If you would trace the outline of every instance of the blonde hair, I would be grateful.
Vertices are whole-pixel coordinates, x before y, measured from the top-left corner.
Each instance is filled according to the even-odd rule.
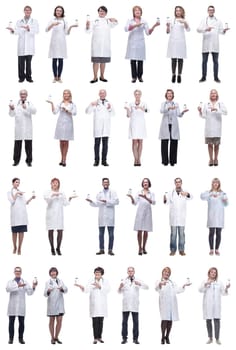
[[[216,273],[215,282],[218,278],[218,271],[216,267],[211,267],[208,271],[208,277],[210,277],[210,272],[213,270],[215,270]]]
[[[211,96],[212,92],[215,92],[217,97],[216,99],[218,102],[219,97],[218,92],[216,89],[211,89],[210,92],[210,98],[211,100]]]
[[[164,271],[168,271],[170,277],[171,273],[171,271],[170,267],[165,267],[164,269],[163,267],[162,274],[163,276]]]
[[[64,99],[64,95],[65,93],[69,93],[70,97],[69,102],[72,102],[72,94],[70,90],[69,89],[65,89],[63,92],[63,101]]]
[[[216,181],[218,183],[218,187],[217,192],[221,192],[222,191],[221,188],[221,183],[219,179],[220,178],[213,178],[211,186],[211,190],[209,191],[213,191],[214,190],[213,185]]]

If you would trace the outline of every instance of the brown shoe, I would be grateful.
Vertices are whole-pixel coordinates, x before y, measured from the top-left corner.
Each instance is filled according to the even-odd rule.
[[[183,251],[181,251],[178,253],[182,256],[185,256],[187,254]]]
[[[168,255],[173,256],[175,255],[175,252],[171,251],[173,252],[169,252],[171,253]]]

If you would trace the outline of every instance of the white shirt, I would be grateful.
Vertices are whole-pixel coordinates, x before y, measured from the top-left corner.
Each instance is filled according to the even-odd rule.
[[[132,282],[129,277],[128,277],[121,281],[124,285],[120,290],[119,288],[118,292],[123,294],[122,309],[123,312],[127,311],[134,312],[138,312],[139,310],[139,292],[140,288],[143,289],[148,289],[148,286],[140,280],[133,277]],[[135,283],[135,281],[139,283],[140,283],[140,285]]]
[[[110,290],[109,282],[106,279],[102,278],[99,281],[94,279],[91,279],[87,285],[85,289],[85,292],[89,293],[89,305],[90,317],[107,317],[107,295]],[[94,286],[95,281],[99,284],[101,288],[98,288]]]
[[[35,36],[39,31],[38,21],[30,17],[27,21],[25,18],[17,21],[16,26],[14,32],[18,36],[17,55],[19,56],[34,55],[35,53]],[[22,26],[26,26],[27,25],[29,26],[29,30],[22,28]]]
[[[212,102],[208,102],[208,103],[204,105],[201,116],[205,119],[205,137],[221,137],[222,131],[222,115],[227,115],[227,110],[225,106],[222,102],[216,102],[213,106]],[[217,109],[216,111],[211,111],[212,106],[213,107]]]
[[[167,193],[166,196],[167,201],[166,204],[169,204],[170,208],[169,213],[169,218],[170,226],[185,226],[186,218],[187,200],[192,199],[192,198],[191,194],[189,197],[181,195],[181,193],[177,194],[176,190],[174,190]]]
[[[98,193],[96,197],[96,202],[91,202],[90,205],[94,207],[98,207],[99,208],[98,219],[98,223],[99,227],[110,226],[114,226],[115,224],[115,205],[119,205],[119,200],[115,191],[109,189],[107,190],[104,189]],[[106,203],[100,201],[102,200],[106,200]]]
[[[14,109],[9,109],[9,114],[11,117],[15,117],[15,140],[32,140],[33,133],[32,128],[32,115],[36,114],[36,109],[31,102],[30,102],[26,100],[24,103],[26,105],[26,109],[22,107],[22,102],[21,100],[16,104]]]
[[[7,311],[8,316],[25,316],[26,307],[25,302],[25,294],[30,295],[34,294],[34,290],[29,284],[29,283],[21,278],[19,283],[21,284],[25,284],[26,285],[22,287],[18,287],[18,285],[15,279],[8,281],[6,288],[6,292],[10,293],[8,308],[8,313]]]
[[[14,201],[13,197],[19,190],[12,188],[12,190],[7,193],[8,199],[11,203],[10,216],[11,225],[12,227],[16,226],[27,225],[28,223],[28,219],[26,207],[26,200],[24,195],[18,195]]]
[[[219,34],[224,34],[224,30],[223,27],[222,22],[215,17],[211,17],[207,16],[209,17],[203,19],[197,29],[198,32],[203,34],[202,48],[202,52],[219,52]],[[205,31],[209,27],[214,27],[209,31]]]

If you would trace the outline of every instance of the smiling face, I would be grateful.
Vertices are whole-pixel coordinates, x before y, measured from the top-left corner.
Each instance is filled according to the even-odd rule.
[[[139,18],[140,19],[142,15],[142,9],[138,6],[137,6],[133,8],[133,17],[135,18]]]
[[[175,10],[175,17],[178,18],[183,18],[183,11],[181,7],[176,7]]]
[[[215,8],[210,6],[209,8],[208,6],[208,13],[209,17],[213,17],[215,12]]]
[[[108,189],[110,184],[109,180],[108,179],[104,179],[102,183],[104,189]]]
[[[55,10],[55,16],[56,18],[60,18],[63,17],[63,12],[64,12],[62,8],[61,7],[57,7]]]
[[[217,269],[215,268],[211,268],[208,273],[209,280],[210,279],[214,281],[217,279]]]
[[[213,89],[210,91],[210,100],[213,101],[217,101],[218,99],[218,94],[217,90]]]
[[[51,183],[51,189],[54,191],[58,191],[60,186],[59,181],[57,180],[53,180]]]
[[[95,274],[95,279],[99,281],[102,277],[102,275],[100,271],[95,271],[94,276]]]
[[[143,93],[139,90],[135,90],[134,93],[135,100],[139,100],[140,101],[142,94]]]
[[[20,180],[18,179],[16,179],[13,183],[13,188],[17,189],[18,188],[20,184]]]
[[[220,183],[219,180],[213,180],[212,183],[212,187],[213,191],[218,191],[220,187]]]
[[[167,100],[168,101],[172,101],[174,97],[174,94],[172,90],[167,90],[165,96]]]
[[[63,100],[66,101],[71,101],[72,95],[71,96],[71,91],[69,90],[64,90],[63,93]]]
[[[176,190],[180,190],[182,186],[182,180],[180,178],[176,178],[175,181]]]
[[[104,18],[106,15],[108,13],[101,8],[100,9],[99,7],[98,14],[100,18]]]
[[[32,10],[30,7],[25,7],[24,10],[24,14],[25,16],[23,17],[28,18],[31,16]]]
[[[164,268],[162,272],[162,278],[166,280],[170,279],[169,278],[171,273],[170,274],[170,269],[168,268]]]
[[[14,273],[16,278],[20,278],[22,273],[22,271],[20,267],[16,267],[14,270]]]
[[[26,90],[21,90],[19,94],[20,96],[21,101],[26,101],[28,95]]]
[[[50,277],[54,279],[56,279],[56,278],[58,274],[56,270],[52,270],[50,273]]]
[[[105,100],[106,98],[106,90],[102,89],[99,91],[99,96],[101,100]]]
[[[150,184],[148,179],[144,179],[142,183],[142,187],[147,190],[149,189]]]
[[[132,267],[129,267],[127,270],[128,277],[134,277],[135,271],[136,270]]]

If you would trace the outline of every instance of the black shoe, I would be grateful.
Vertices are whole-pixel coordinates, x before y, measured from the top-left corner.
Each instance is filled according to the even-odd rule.
[[[219,78],[215,78],[214,81],[218,83],[222,83],[221,82]]]
[[[122,344],[126,344],[127,343],[127,339],[125,338],[124,338],[121,343]]]
[[[51,339],[51,344],[56,344],[56,341],[53,339]]]
[[[100,251],[96,253],[96,255],[100,255],[105,254],[105,251],[104,250],[100,250]]]
[[[108,255],[114,256],[115,255],[112,250],[109,250],[108,253]]]
[[[26,79],[29,83],[33,83],[33,80],[31,79]]]
[[[143,79],[142,78],[138,78],[139,82],[143,82]]]
[[[100,79],[100,81],[104,82],[108,82],[108,80],[104,78],[100,78],[102,77],[98,78]]]
[[[93,165],[94,166],[98,166],[99,164],[99,162],[95,161]]]
[[[13,339],[9,339],[8,344],[13,344]]]
[[[101,343],[103,343],[105,342],[101,339],[99,339],[97,340]]]
[[[64,167],[66,167],[66,163],[64,162],[63,161],[61,165]]]
[[[97,340],[95,340],[94,339],[93,344],[97,344]]]
[[[19,163],[15,162],[11,165],[14,166],[16,166],[20,163],[18,162]]]
[[[63,162],[60,162],[59,165],[62,166],[63,164]]]
[[[177,83],[181,83],[181,75],[178,75],[177,78]]]
[[[133,342],[135,344],[140,344],[138,340],[136,339],[134,339]]]
[[[51,253],[52,255],[56,255],[55,249],[53,248],[51,248]]]
[[[172,76],[172,83],[175,83],[176,79],[176,75],[174,73]]]
[[[25,344],[25,342],[23,338],[22,338],[20,339],[19,340],[20,345],[21,344]]]
[[[165,338],[161,338],[161,344],[165,344]]]
[[[28,167],[32,167],[32,164],[29,162],[26,163]]]
[[[62,343],[58,338],[53,340],[59,344],[63,344]]]
[[[169,337],[165,337],[166,344],[170,344],[170,342]]]
[[[98,82],[98,79],[94,79],[89,82],[92,83],[92,84]]]
[[[143,250],[143,254],[147,254],[147,252],[144,248]]]
[[[18,82],[20,83],[24,82],[25,79],[19,79]]]
[[[56,251],[58,255],[62,255],[61,250],[60,252],[60,248],[56,248]],[[55,340],[56,340],[56,339],[55,338]]]
[[[133,78],[131,82],[134,83],[136,83],[136,78]]]
[[[203,82],[207,80],[205,79],[207,78],[203,77],[199,80],[199,82]]]
[[[101,165],[105,166],[109,166],[109,164],[105,161],[101,163],[103,164]]]

